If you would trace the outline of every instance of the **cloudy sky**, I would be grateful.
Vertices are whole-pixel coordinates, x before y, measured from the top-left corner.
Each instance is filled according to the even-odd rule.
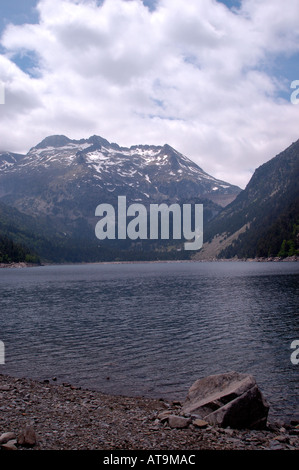
[[[267,161],[299,138],[299,106],[291,102],[292,82],[299,79],[299,0],[46,0],[0,0],[0,79],[5,89],[5,104],[0,104],[0,149],[24,153],[48,135],[63,134],[75,139],[84,138],[96,134],[124,146],[144,143],[160,145],[167,143],[198,163],[205,171],[220,179],[245,187],[255,168]]]

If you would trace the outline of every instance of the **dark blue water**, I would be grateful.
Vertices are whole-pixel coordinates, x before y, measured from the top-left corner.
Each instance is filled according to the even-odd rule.
[[[57,381],[67,381],[79,386],[96,389],[108,393],[184,399],[189,387],[200,377],[233,370],[253,374],[270,405],[270,416],[285,419],[298,412],[298,379],[299,365],[292,365],[290,344],[299,337],[299,263],[272,263],[240,262],[198,263],[182,262],[175,263],[100,264],[44,267],[0,270],[0,340],[5,343],[5,364],[0,366],[0,373],[37,379],[57,377]]]

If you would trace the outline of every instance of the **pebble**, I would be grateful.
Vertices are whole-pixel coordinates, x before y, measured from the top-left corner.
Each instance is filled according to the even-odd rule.
[[[37,439],[35,431],[32,426],[26,426],[20,433],[18,437],[17,442],[19,446],[28,447],[32,447],[36,445],[37,441]]]
[[[5,432],[7,433],[3,433],[0,437],[0,445],[5,444],[9,441],[13,440],[17,437],[16,436],[14,432]]]
[[[199,428],[206,428],[208,425],[209,424],[205,421],[201,419],[195,419],[193,422],[194,425]]]
[[[181,416],[173,415],[169,415],[168,418],[168,423],[171,428],[184,428],[188,427],[191,422],[190,418],[186,418]]]
[[[17,450],[16,443],[18,442],[15,440],[11,440],[6,443],[1,445],[1,449],[4,450]]]

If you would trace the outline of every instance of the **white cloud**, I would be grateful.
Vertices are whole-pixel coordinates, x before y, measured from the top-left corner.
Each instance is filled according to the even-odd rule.
[[[151,11],[139,0],[107,0],[102,4],[89,0],[39,0],[39,23],[34,25],[8,26],[0,41],[6,52],[0,59],[0,76],[6,87],[6,105],[1,107],[1,147],[15,151],[26,151],[46,136],[57,133],[79,138],[97,134],[123,145],[131,145],[139,143],[169,144],[194,160],[206,171],[215,176],[244,187],[255,168],[272,157],[299,137],[297,133],[298,107],[279,97],[279,93],[285,85],[269,74],[272,61],[278,57],[291,55],[299,52],[297,16],[297,0],[288,0],[287,7],[279,0],[244,0],[241,8],[236,14],[215,0],[159,0],[155,10]],[[38,60],[34,76],[25,73],[13,63],[15,54],[32,52]]]

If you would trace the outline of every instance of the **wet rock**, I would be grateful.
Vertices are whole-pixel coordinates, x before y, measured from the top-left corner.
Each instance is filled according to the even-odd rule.
[[[269,406],[259,389],[254,378],[250,375],[232,372],[222,374],[213,375],[197,380],[191,387],[182,408],[183,413],[189,413],[207,421],[210,424],[224,427],[239,428],[260,429],[265,428],[269,409]]]

